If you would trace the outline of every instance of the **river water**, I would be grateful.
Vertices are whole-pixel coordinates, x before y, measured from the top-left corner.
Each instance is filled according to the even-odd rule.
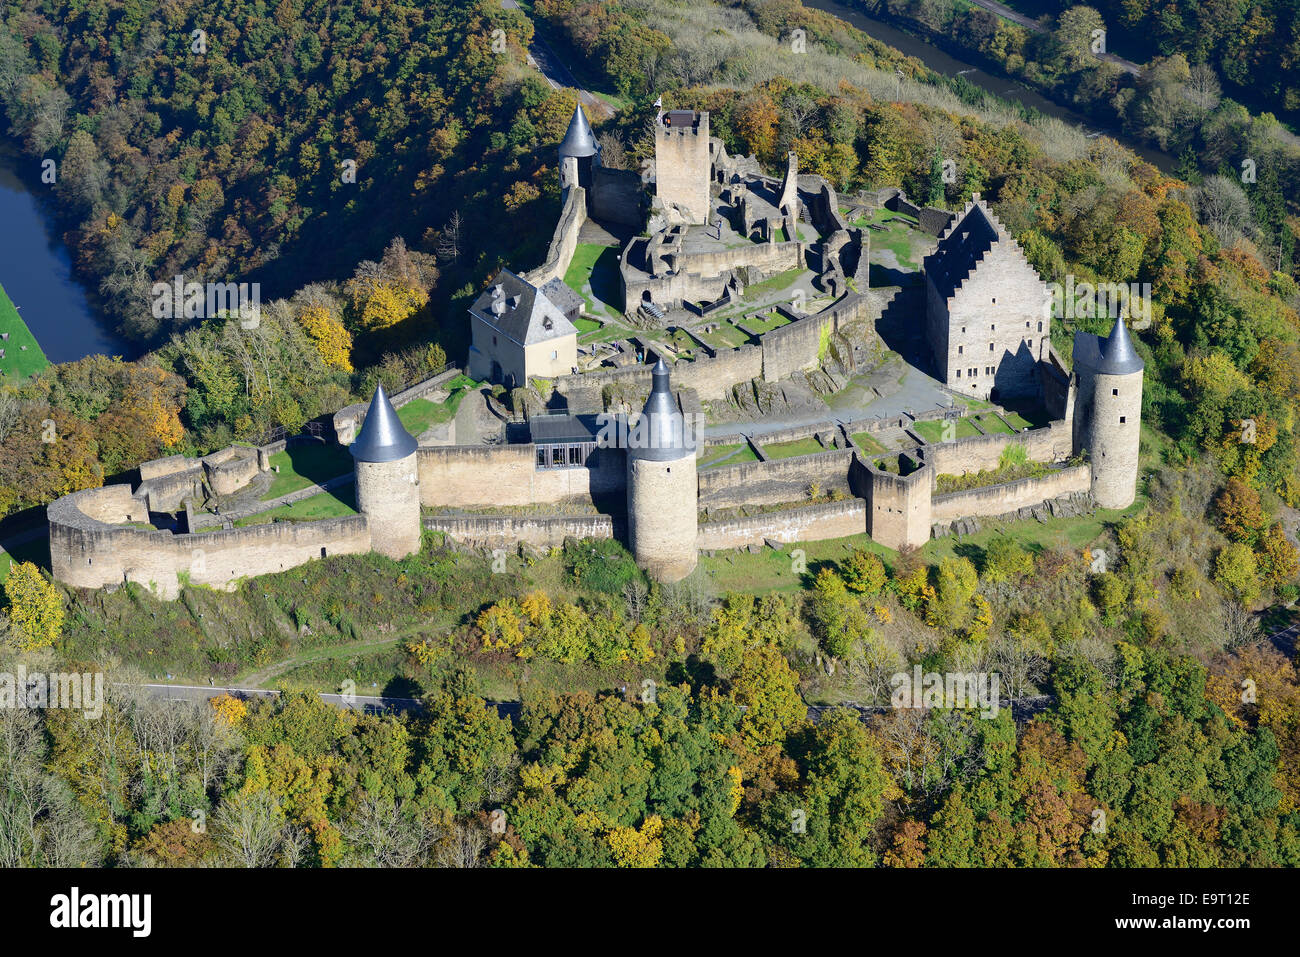
[[[835,0],[803,0],[804,6],[833,14],[872,37],[905,54],[916,58],[933,71],[951,77],[962,75],[971,84],[1010,101],[1014,101],[1080,128],[1088,134],[1101,133],[1112,138],[1166,173],[1171,172],[1176,164],[1173,156],[1147,145],[1116,130],[1099,126],[1096,121],[1048,99],[1014,79],[990,73],[949,53],[922,39]]]
[[[111,324],[103,317],[73,273],[70,258],[51,219],[44,214],[31,190],[51,188],[39,184],[39,165],[34,161],[0,151],[0,282],[51,362],[66,362],[94,354],[134,356],[139,350],[112,332]],[[31,164],[33,176],[19,176],[20,164]]]

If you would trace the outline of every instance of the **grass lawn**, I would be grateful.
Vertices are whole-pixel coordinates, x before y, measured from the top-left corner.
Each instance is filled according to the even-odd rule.
[[[742,298],[745,301],[751,301],[759,295],[783,289],[791,285],[807,271],[801,267],[797,267],[776,274],[760,282],[745,287]]]
[[[875,454],[887,451],[884,445],[877,440],[868,432],[860,432],[851,434],[854,441],[866,454]]]
[[[928,443],[935,444],[945,441],[944,436],[945,420],[926,420],[911,423],[910,429],[923,437]],[[952,439],[957,439],[981,435],[967,417],[957,420],[955,434],[949,433]],[[999,431],[1007,432],[1004,428]]]
[[[760,441],[764,454],[770,459],[780,459],[819,453],[827,451],[814,437],[772,444],[765,444]]]
[[[972,417],[976,421],[986,434],[1013,434],[1013,429],[1008,427],[1006,423],[995,414],[991,413],[985,414],[978,414]]]
[[[22,319],[17,309],[0,285],[0,333],[8,333],[8,339],[0,342],[0,349],[5,350],[5,357],[0,360],[0,381],[15,383],[33,375],[50,364],[39,344]]]
[[[267,493],[261,497],[265,502],[353,471],[353,459],[347,449],[332,443],[326,444],[311,442],[292,447],[271,456],[270,461],[272,468],[279,466],[279,474],[274,475]]]
[[[773,312],[764,316],[744,321],[745,326],[759,335],[789,323],[789,319],[777,313]]]
[[[708,344],[716,349],[725,350],[739,347],[749,342],[749,336],[730,323],[722,323],[716,331],[709,333],[704,333],[700,335]]]
[[[579,336],[578,342],[583,345],[588,345],[598,342],[610,342],[629,339],[636,334],[633,330],[618,324],[612,323],[583,334]]]
[[[737,443],[717,446],[703,450],[698,459],[698,468],[702,469],[726,465],[732,465],[758,461],[757,456],[748,443]]]
[[[602,328],[601,323],[591,319],[579,317],[573,323],[579,334],[584,335]]]
[[[1027,428],[1036,428],[1036,424],[1017,412],[1007,412],[1003,414],[1003,418],[1012,425],[1016,431],[1021,431]]]
[[[622,316],[617,305],[621,298],[618,268],[618,251],[616,247],[585,243],[578,245],[564,277],[564,282],[575,292],[582,296],[589,311],[615,317]],[[584,290],[584,285],[590,285],[590,290]]]
[[[467,376],[461,375],[445,384],[451,390],[448,398],[439,403],[423,398],[414,399],[397,409],[398,415],[404,426],[416,438],[432,426],[447,422],[455,416],[462,401],[468,393],[481,387],[482,383],[477,382]]]
[[[291,504],[278,507],[237,521],[236,526],[244,526],[269,523],[277,519],[297,521],[311,521],[357,514],[355,503],[355,482],[350,482],[334,490],[322,492]]]

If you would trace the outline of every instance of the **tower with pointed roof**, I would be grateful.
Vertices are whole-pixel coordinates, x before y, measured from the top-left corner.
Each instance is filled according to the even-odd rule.
[[[580,104],[577,104],[564,138],[559,147],[559,161],[562,190],[575,185],[587,189],[591,189],[593,167],[599,163],[599,147],[592,129]]]
[[[417,443],[402,424],[381,383],[377,386],[360,431],[350,448],[354,461],[357,510],[367,517],[373,551],[398,559],[419,551],[421,539],[420,496],[417,461]]]
[[[1123,318],[1117,318],[1108,338],[1080,332],[1074,336],[1073,363],[1078,384],[1073,426],[1074,449],[1087,452],[1091,473],[1091,493],[1098,505],[1105,508],[1124,508],[1134,502],[1137,484],[1144,363],[1135,350]]]
[[[627,505],[629,541],[635,560],[660,582],[675,582],[689,575],[697,565],[698,489],[696,450],[697,438],[677,404],[671,389],[669,368],[661,357],[654,367],[652,390],[640,416],[629,425],[627,444]]]

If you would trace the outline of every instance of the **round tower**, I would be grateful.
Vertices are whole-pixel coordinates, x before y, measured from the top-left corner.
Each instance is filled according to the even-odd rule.
[[[406,431],[380,383],[376,389],[360,432],[350,448],[355,464],[357,510],[367,517],[372,550],[396,559],[418,552],[421,540],[421,523],[416,440]]]
[[[593,131],[580,105],[576,106],[565,136],[559,147],[559,163],[562,190],[575,185],[591,189],[593,165],[599,162],[599,148]]]
[[[1136,353],[1122,318],[1118,318],[1109,337],[1101,342],[1092,370],[1091,400],[1086,433],[1086,444],[1090,454],[1091,492],[1098,505],[1105,508],[1124,508],[1133,503],[1136,494],[1144,363]]]
[[[661,357],[654,367],[652,390],[640,418],[628,432],[627,467],[628,524],[630,543],[635,559],[652,577],[663,582],[676,582],[692,572],[697,564],[698,489],[695,435],[688,430],[671,391],[669,369]]]

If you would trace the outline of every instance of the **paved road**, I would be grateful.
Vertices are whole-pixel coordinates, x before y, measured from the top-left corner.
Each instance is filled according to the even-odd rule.
[[[1048,29],[1029,17],[993,0],[970,0],[970,2],[1002,18],[1015,23],[1033,32],[1040,33],[1046,33]],[[1134,76],[1139,76],[1143,73],[1141,67],[1132,62],[1109,53],[1093,54],[1098,59],[1111,63]]]
[[[276,690],[215,686],[202,686],[167,684],[153,684],[135,685],[116,682],[115,687],[140,688],[153,697],[168,700],[201,701],[225,695],[241,699],[256,698],[273,698],[281,693]],[[417,711],[423,709],[423,701],[415,698],[320,693],[319,697],[326,703],[336,708],[374,712],[396,712]],[[487,702],[488,706],[495,707],[502,717],[515,717],[521,712],[520,702]]]
[[[554,90],[569,88],[575,90],[587,111],[589,119],[614,113],[614,109],[611,105],[583,88],[557,54],[535,33],[528,52],[528,64],[540,72]]]

